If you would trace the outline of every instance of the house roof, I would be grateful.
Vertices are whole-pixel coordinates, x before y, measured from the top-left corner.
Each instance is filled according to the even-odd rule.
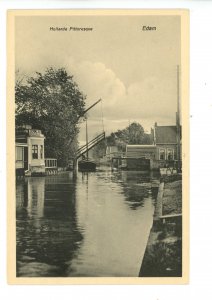
[[[155,132],[156,144],[176,144],[177,142],[177,127],[175,126],[156,126],[155,128]]]
[[[151,148],[149,149],[156,148],[156,146],[154,145],[142,145],[138,144],[140,145],[127,145],[127,149],[146,149]]]
[[[27,140],[27,137],[39,137],[43,138],[44,136],[41,131],[42,130],[34,129],[18,128],[16,130],[15,137],[16,135],[16,140],[24,139]]]

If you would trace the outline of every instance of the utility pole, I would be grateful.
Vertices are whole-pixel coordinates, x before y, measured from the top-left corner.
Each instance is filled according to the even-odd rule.
[[[87,121],[87,115],[86,118],[86,157],[88,161],[88,134]]]
[[[180,69],[178,64],[177,66],[177,108],[176,119],[177,137],[177,168],[178,172],[181,172],[181,149],[180,145],[181,141],[181,137],[180,120]]]

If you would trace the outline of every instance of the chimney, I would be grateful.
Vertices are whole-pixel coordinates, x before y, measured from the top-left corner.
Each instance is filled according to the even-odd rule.
[[[153,138],[154,136],[153,140],[153,144],[156,145],[156,134],[157,122],[155,122],[155,125],[153,131]]]
[[[179,126],[179,115],[177,111],[176,114],[176,126]]]

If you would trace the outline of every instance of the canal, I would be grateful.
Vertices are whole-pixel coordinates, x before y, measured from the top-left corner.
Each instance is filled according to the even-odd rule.
[[[78,173],[74,177],[72,172],[63,173],[53,176],[26,178],[16,183],[16,229],[17,277],[137,277],[139,272],[153,218],[154,205],[157,194],[156,179],[137,171],[119,171],[113,172],[106,168],[93,173]]]

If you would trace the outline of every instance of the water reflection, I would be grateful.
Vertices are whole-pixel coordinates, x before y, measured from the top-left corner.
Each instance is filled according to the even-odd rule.
[[[17,184],[17,258],[18,265],[17,268],[17,276],[66,276],[66,271],[67,267],[66,262],[67,258],[71,259],[78,248],[83,237],[77,227],[76,219],[75,198],[75,184],[68,182],[66,177],[60,176],[57,178],[52,177],[32,178],[27,178],[23,184]]]
[[[16,185],[17,222],[17,276],[29,277],[34,276],[52,276],[56,277],[71,276],[138,276],[141,262],[145,248],[152,220],[155,192],[151,185],[151,177],[142,176],[137,172],[112,172],[108,169],[92,173],[79,173],[74,178],[72,173],[66,173],[55,176],[36,178],[27,178]]]
[[[147,172],[147,173],[136,171],[122,171],[120,172],[115,172],[114,175],[113,180],[119,184],[123,189],[124,198],[129,207],[134,210],[144,206],[145,201],[148,197],[150,199],[155,198],[155,194],[153,190],[152,183],[153,177],[154,179],[154,174]]]

